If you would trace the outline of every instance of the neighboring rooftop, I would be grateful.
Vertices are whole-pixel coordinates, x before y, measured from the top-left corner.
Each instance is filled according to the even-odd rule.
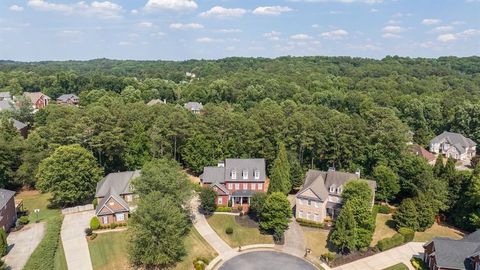
[[[5,110],[12,110],[14,109],[14,105],[8,100],[0,100],[0,111]]]
[[[410,149],[413,154],[420,156],[426,159],[430,162],[437,160],[435,154],[432,153],[427,150],[421,146],[417,144],[414,144],[410,146]]]
[[[66,102],[69,100],[77,100],[80,98],[74,94],[64,94],[57,98],[57,101]]]
[[[13,119],[12,120],[13,124],[16,129],[19,130],[20,130],[28,126],[28,125],[17,120]]]
[[[468,148],[476,146],[476,143],[470,139],[465,137],[464,135],[457,133],[450,132],[444,131],[443,133],[437,136],[431,140],[430,144],[437,144],[445,142],[445,141],[456,148],[460,153],[464,153],[466,150],[466,148]]]
[[[130,181],[135,178],[140,176],[140,169],[135,171],[130,171],[114,173],[110,173],[99,182],[97,184],[96,192],[95,197],[104,197],[108,194],[112,192],[118,194],[116,195],[129,194],[133,192],[130,189]]]
[[[50,97],[49,97],[44,94],[40,92],[24,92],[24,96],[30,99],[30,100],[34,105],[42,96],[48,99],[50,99]]]
[[[475,231],[477,232],[472,233],[464,238],[460,240],[456,240],[448,238],[437,237],[432,240],[435,249],[434,253],[436,262],[438,268],[459,269],[473,269],[470,262],[469,258],[474,255],[478,254],[480,250],[480,230]],[[428,245],[432,242],[425,244]]]
[[[15,193],[16,192],[4,189],[0,189],[0,208],[6,207],[5,206],[12,197],[14,197]]]
[[[105,207],[109,212],[109,214],[113,214],[128,211],[130,210],[128,203],[119,196],[114,189],[110,187],[110,188],[105,195],[100,201],[97,206],[95,211],[96,215],[100,214],[101,210]],[[124,209],[113,209],[111,208],[106,204],[110,198],[112,198],[120,204]]]
[[[151,106],[159,104],[166,104],[166,100],[164,99],[165,100],[156,99],[152,99],[154,100],[150,100],[147,104],[149,106]]]
[[[203,106],[202,103],[194,102],[187,102],[189,103],[185,103],[184,106],[187,109],[191,111],[199,111],[203,110]]]

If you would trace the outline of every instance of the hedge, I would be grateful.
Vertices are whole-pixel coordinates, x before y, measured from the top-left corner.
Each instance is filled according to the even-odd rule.
[[[62,222],[62,217],[56,217],[49,220],[47,224],[47,229],[45,234],[42,240],[30,257],[23,269],[24,270],[53,269],[54,269],[55,259],[56,252],[60,242],[60,234]]]
[[[219,206],[221,207],[217,207],[215,211],[216,212],[231,212],[232,210],[232,208],[231,207]]]
[[[391,208],[389,206],[385,205],[376,205],[376,206],[378,213],[385,214],[390,214],[391,212]]]
[[[387,238],[380,240],[377,244],[377,246],[380,251],[384,251],[401,245],[404,244],[404,238],[402,234],[398,233],[396,233],[396,234],[389,238]]]
[[[427,270],[429,269],[423,260],[419,258],[412,258],[410,261],[413,267],[417,270]]]
[[[323,223],[319,223],[304,219],[300,218],[296,218],[296,220],[301,226],[317,228],[324,228],[324,224]]]
[[[403,227],[398,230],[398,231],[404,238],[404,243],[406,243],[412,241],[413,241],[415,235],[415,231],[409,228]]]

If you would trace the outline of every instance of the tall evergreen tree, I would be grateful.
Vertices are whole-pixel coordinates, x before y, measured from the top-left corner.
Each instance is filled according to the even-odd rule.
[[[450,158],[448,158],[446,163],[442,171],[442,175],[441,175],[444,179],[448,180],[454,177],[455,177],[455,171],[456,173],[455,164],[455,158],[454,160],[451,156]]]
[[[393,220],[394,220],[397,228],[405,227],[410,228],[416,231],[419,227],[418,220],[418,213],[414,202],[411,198],[407,198],[403,200],[394,216],[393,215]]]
[[[350,205],[345,205],[342,209],[335,223],[335,227],[333,231],[330,235],[329,241],[337,248],[343,253],[347,253],[355,250],[356,244],[356,239],[357,225]]]
[[[443,158],[442,154],[438,154],[437,159],[436,158],[435,164],[433,168],[433,172],[436,177],[440,177],[442,174],[444,170],[444,167]]]
[[[373,177],[377,183],[377,189],[375,195],[377,199],[387,202],[395,197],[400,190],[400,187],[398,175],[392,170],[388,167],[384,165],[379,165],[374,168],[373,173]]]
[[[285,146],[283,143],[280,143],[278,152],[272,168],[272,172],[270,178],[270,183],[268,191],[270,193],[277,192],[281,192],[285,194],[289,193],[291,189],[290,172],[290,167]]]

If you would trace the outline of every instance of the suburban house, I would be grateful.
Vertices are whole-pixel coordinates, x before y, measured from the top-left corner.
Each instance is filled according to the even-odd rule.
[[[43,108],[48,105],[50,101],[50,97],[40,92],[26,92],[25,91],[24,96],[30,100],[35,111]]]
[[[312,221],[321,223],[328,217],[334,220],[338,215],[342,206],[342,200],[341,195],[346,183],[351,181],[360,179],[360,172],[352,173],[341,172],[331,169],[327,171],[309,170],[306,174],[305,181],[303,186],[296,196],[296,217]],[[369,180],[363,180],[367,182],[374,196],[377,182]],[[374,201],[372,197],[372,206]]]
[[[17,120],[13,119],[11,119],[13,125],[17,130],[23,138],[27,138],[28,134],[28,125]]]
[[[57,98],[57,104],[75,105],[78,105],[80,100],[79,97],[74,94],[64,94]]]
[[[451,157],[457,160],[468,160],[476,155],[476,143],[470,139],[465,137],[461,134],[444,131],[443,133],[434,138],[430,142],[430,151],[436,154],[444,154],[447,158]]]
[[[0,101],[10,101],[12,100],[10,92],[0,92]]]
[[[164,104],[168,103],[166,101],[166,99],[161,100],[159,99],[152,99],[154,100],[150,100],[147,104],[149,106],[151,106],[159,104]]]
[[[219,162],[217,166],[205,167],[203,172],[200,176],[201,184],[203,186],[211,186],[217,194],[217,206],[230,206],[234,207],[239,206],[243,206],[244,210],[248,210],[248,206],[250,203],[250,198],[257,192],[265,192],[268,188],[268,183],[266,173],[266,168],[265,161],[262,157],[261,159],[227,159],[223,162]]]
[[[7,231],[13,226],[14,226],[17,216],[16,207],[14,199],[15,192],[13,191],[8,190],[4,189],[0,189],[0,227]]]
[[[0,111],[12,110],[15,109],[14,104],[10,101],[12,100],[8,100],[4,99],[6,100],[0,100]]]
[[[194,102],[189,102],[184,104],[184,108],[188,109],[190,111],[195,114],[199,114],[203,110],[203,106],[202,103]]]
[[[432,153],[427,150],[421,146],[417,144],[412,144],[409,149],[412,153],[418,156],[420,156],[424,158],[428,161],[429,164],[434,165],[436,161],[436,157],[435,154]]]
[[[423,259],[430,270],[441,270],[445,269],[466,270],[476,270],[480,269],[480,229],[472,233],[460,240],[456,240],[448,238],[438,237],[432,238],[434,239],[423,246],[425,251],[424,254]]]
[[[140,170],[130,171],[114,173],[110,173],[99,182],[98,181],[95,196],[97,199],[96,215],[97,215],[102,225],[114,223],[125,223],[127,220],[132,207],[133,207],[134,197],[133,191],[130,184],[132,180],[140,176]]]

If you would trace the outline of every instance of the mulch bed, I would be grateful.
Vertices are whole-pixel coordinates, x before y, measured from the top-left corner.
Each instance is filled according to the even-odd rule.
[[[329,264],[330,266],[335,267],[349,263],[360,259],[374,255],[378,253],[378,251],[377,250],[373,248],[369,248],[367,251],[363,252],[358,252],[352,253],[348,255],[342,256],[336,258],[331,262]]]
[[[235,220],[240,226],[250,228],[259,228],[259,224],[254,220],[247,215],[242,215],[244,216],[235,216]]]

